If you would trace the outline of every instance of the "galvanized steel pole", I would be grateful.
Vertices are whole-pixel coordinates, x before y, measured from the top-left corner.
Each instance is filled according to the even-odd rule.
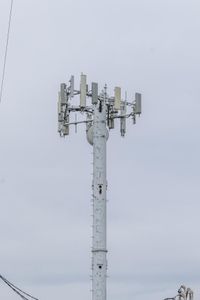
[[[107,250],[107,243],[106,239],[107,235],[106,228],[106,205],[107,201],[106,196],[107,185],[106,174],[106,144],[108,135],[108,131],[106,127],[106,102],[104,98],[100,103],[94,105],[93,133],[93,231],[92,254],[92,300],[106,300],[106,290],[107,268],[107,262],[106,258]],[[105,92],[105,98],[106,96],[106,90]]]

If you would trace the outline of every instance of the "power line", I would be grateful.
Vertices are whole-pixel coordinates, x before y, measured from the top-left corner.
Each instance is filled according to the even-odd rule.
[[[11,0],[10,10],[9,14],[8,29],[7,33],[6,44],[4,58],[3,67],[2,76],[0,92],[0,102],[1,104],[3,93],[3,89],[5,76],[6,66],[8,50],[9,40],[10,34],[11,22],[12,18],[13,4],[14,0]]]
[[[38,300],[38,298],[36,298],[29,294],[25,292],[13,284],[4,277],[1,275],[0,274],[0,279],[2,279],[4,283],[8,285],[14,292],[24,300],[30,300],[30,298],[33,299],[34,300]],[[28,296],[29,298],[27,298]]]

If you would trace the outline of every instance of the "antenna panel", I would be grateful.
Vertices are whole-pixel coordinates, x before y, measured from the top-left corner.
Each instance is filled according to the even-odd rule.
[[[121,113],[120,124],[120,128],[121,136],[124,137],[126,132],[126,102],[123,102],[121,105]]]
[[[135,113],[137,114],[141,114],[142,112],[142,102],[141,104],[142,100],[142,95],[140,93],[136,93],[135,96]]]
[[[64,117],[63,113],[62,113],[58,115],[58,122],[61,123],[64,121]]]
[[[69,124],[68,126],[69,120],[69,116],[68,114],[65,118],[65,123],[63,125],[63,134],[64,136],[69,135]]]
[[[115,87],[115,96],[114,107],[116,110],[120,110],[121,102],[121,88],[119,87]]]
[[[70,81],[70,97],[72,98],[74,95],[74,77],[72,74]]]
[[[60,94],[61,104],[66,104],[67,102],[67,97],[66,88],[66,84],[64,83],[62,83],[60,87]]]
[[[61,100],[61,92],[59,92],[59,96],[57,105],[59,106],[57,106],[58,110],[58,122],[63,122],[64,120],[63,105],[62,107]]]
[[[58,114],[62,113],[61,112],[61,100],[60,91],[58,94]]]
[[[58,122],[63,122],[64,120],[64,114],[61,110],[59,114],[58,112]]]
[[[93,82],[92,83],[92,104],[97,104],[98,102],[98,84]]]
[[[80,107],[85,107],[86,105],[86,92],[87,88],[86,83],[86,75],[81,74],[81,78],[80,91]]]

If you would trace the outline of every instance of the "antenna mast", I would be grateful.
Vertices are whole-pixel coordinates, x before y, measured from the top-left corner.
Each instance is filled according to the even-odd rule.
[[[121,136],[124,137],[126,132],[126,120],[132,116],[134,125],[136,122],[136,116],[141,114],[141,94],[135,93],[135,99],[131,102],[127,102],[127,96],[122,100],[120,87],[116,87],[114,91],[114,96],[109,96],[107,92],[106,84],[101,93],[98,92],[98,84],[93,82],[91,86],[91,90],[88,90],[87,80],[86,75],[81,74],[80,86],[80,90],[75,90],[74,85],[74,75],[70,78],[69,85],[62,83],[60,87],[58,103],[58,131],[61,137],[69,136],[69,127],[74,124],[76,130],[79,124],[86,123],[86,129],[87,139],[89,143],[93,148],[93,180],[92,184],[93,192],[93,226],[92,249],[92,300],[106,300],[107,264],[107,227],[106,206],[107,202],[106,193],[107,189],[106,168],[106,146],[109,135],[109,130],[114,129],[116,119],[120,119],[120,128]],[[76,112],[85,113],[86,117],[78,122]],[[72,102],[78,94],[80,98],[79,105],[72,105]],[[75,113],[76,118],[74,122],[70,122],[70,114]],[[91,99],[90,105],[87,105],[87,98]]]

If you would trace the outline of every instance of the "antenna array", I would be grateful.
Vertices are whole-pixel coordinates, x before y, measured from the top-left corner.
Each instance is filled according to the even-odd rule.
[[[120,118],[120,128],[121,136],[124,137],[126,133],[126,120],[131,117],[132,117],[134,125],[136,122],[136,116],[142,114],[142,109],[141,105],[142,101],[142,97],[140,93],[135,93],[135,98],[130,102],[127,101],[127,96],[125,96],[125,99],[122,99],[120,87],[115,87],[114,92],[114,96],[109,96],[107,93],[107,86],[105,86],[103,91],[99,95],[98,89],[98,85],[96,82],[92,82],[90,91],[88,87],[86,74],[81,74],[80,85],[80,89],[76,90],[74,87],[74,76],[71,76],[70,80],[68,85],[64,83],[60,84],[60,88],[58,102],[58,131],[61,137],[68,136],[70,131],[69,128],[71,124],[76,126],[83,123],[87,124],[86,128],[87,132],[89,128],[93,123],[92,117],[94,113],[94,107],[92,106],[99,104],[101,108],[103,100],[106,105],[106,116],[107,126],[109,130],[114,129],[115,127],[115,120]],[[78,120],[71,121],[70,116],[74,113],[78,112],[85,113],[87,118],[83,121],[76,121]],[[73,100],[75,96],[80,96],[80,101],[79,105],[73,105]]]

